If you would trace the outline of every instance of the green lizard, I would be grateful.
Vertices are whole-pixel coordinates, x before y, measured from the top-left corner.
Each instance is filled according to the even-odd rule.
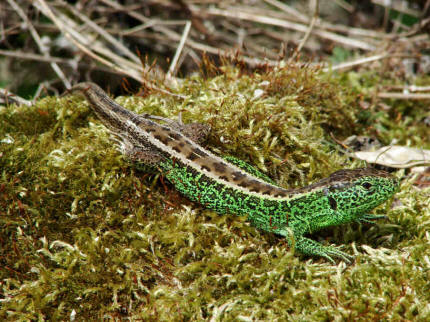
[[[221,214],[234,214],[247,217],[251,224],[260,229],[287,237],[288,243],[303,254],[323,257],[334,263],[333,256],[350,263],[353,257],[331,246],[325,246],[304,236],[326,227],[357,221],[367,221],[385,217],[367,213],[388,199],[398,190],[399,181],[386,172],[370,168],[337,171],[320,181],[305,187],[296,189],[285,189],[276,185],[266,176],[246,163],[234,158],[224,159],[205,149],[199,144],[209,132],[209,127],[198,123],[184,124],[148,114],[138,115],[124,108],[109,98],[105,92],[93,83],[81,83],[74,86],[70,91],[82,93],[90,103],[93,110],[104,124],[118,139],[120,151],[131,159],[155,167],[161,171],[177,190],[190,199]],[[166,124],[157,123],[152,120],[163,120]]]

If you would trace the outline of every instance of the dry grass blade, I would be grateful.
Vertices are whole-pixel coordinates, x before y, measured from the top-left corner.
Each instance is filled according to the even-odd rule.
[[[290,29],[301,32],[306,33],[309,28],[305,25],[289,21],[261,15],[242,12],[233,7],[223,10],[215,8],[201,9],[195,9],[195,11],[203,15],[212,15],[255,22],[279,27],[287,29]],[[374,50],[375,46],[361,40],[353,39],[337,34],[328,31],[317,29],[314,34],[322,38],[334,41],[345,46],[355,48],[366,50]]]
[[[115,54],[102,44],[96,42],[84,33],[75,31],[76,27],[72,21],[65,16],[57,12],[54,14],[53,9],[43,0],[36,0],[35,4],[44,14],[50,18],[61,31],[69,41],[70,41],[83,52],[94,59],[114,70],[119,73],[126,75],[144,84],[148,88],[170,95],[178,96],[184,98],[180,95],[174,94],[167,90],[158,87],[141,76],[144,71],[142,67]],[[103,32],[104,37],[111,40],[114,37],[106,37],[106,32]],[[83,15],[79,14],[79,17],[86,20],[89,18],[83,18]],[[100,31],[100,28],[93,28],[97,31]],[[106,57],[101,57],[100,53],[104,55]],[[117,41],[113,42],[118,45]]]
[[[174,73],[176,69],[178,60],[183,49],[184,45],[189,33],[191,26],[191,22],[189,21],[188,20],[185,26],[183,34],[181,38],[181,40],[177,49],[175,55],[173,59],[167,75],[170,79]]]
[[[277,0],[263,0],[267,3],[281,10],[286,13],[291,17],[297,18],[297,20],[303,23],[308,23],[310,18],[306,16],[301,13],[296,9],[284,3]]]
[[[49,59],[50,57],[49,51],[47,47],[43,44],[41,39],[36,30],[27,16],[14,0],[7,0],[14,9],[25,23],[29,30],[34,40],[45,58]],[[55,62],[51,61],[50,64],[53,69],[58,76],[60,78],[67,89],[71,88],[71,84],[64,74],[60,68]]]
[[[291,60],[293,60],[302,49],[303,48],[311,33],[314,27],[319,15],[319,0],[316,0],[315,2],[315,6],[314,13],[313,17],[309,25],[308,29],[305,34],[305,35],[297,48],[294,53]]]
[[[407,7],[405,2],[395,1],[374,0],[372,0],[372,1],[373,3],[381,6],[386,8],[393,9],[402,13],[417,17],[421,16],[420,15],[420,12],[416,10],[411,9]]]
[[[179,43],[181,39],[181,35],[163,25],[160,25],[148,18],[141,14],[137,12],[131,11],[127,11],[125,7],[118,3],[110,0],[100,0],[104,3],[117,10],[125,12],[132,17],[146,24],[153,23],[152,28],[156,31],[161,33],[168,37],[168,39]],[[234,57],[233,50],[225,50],[221,48],[208,45],[204,44],[188,39],[186,42],[187,45],[194,49],[207,53],[229,57]],[[254,66],[266,64],[273,66],[278,65],[278,62],[265,59],[260,59],[256,57],[248,57],[245,55],[240,58],[251,66],[256,67]]]
[[[63,57],[41,56],[31,53],[33,43],[27,44],[28,53],[10,45],[0,48],[6,56],[65,64],[64,68],[77,74],[90,66],[90,71],[105,69],[111,73],[124,75],[143,84],[149,89],[164,91],[163,86],[174,88],[179,82],[173,77],[178,73],[186,75],[200,69],[203,55],[207,54],[215,63],[225,59],[243,64],[249,68],[255,68],[283,66],[285,61],[294,61],[298,57],[312,63],[322,61],[323,67],[330,58],[334,66],[323,71],[345,70],[380,60],[389,63],[391,57],[417,57],[430,39],[424,32],[430,22],[429,17],[404,27],[399,19],[390,18],[389,22],[394,26],[389,33],[382,30],[380,22],[385,12],[357,18],[358,13],[366,16],[369,12],[342,0],[323,2],[315,0],[289,5],[277,0],[266,0],[252,3],[248,1],[208,3],[188,0],[171,2],[156,0],[148,2],[119,2],[108,0],[71,4],[56,0],[36,0],[26,6],[35,6],[54,22],[41,22],[36,12],[27,9],[28,20],[33,24],[33,29],[49,40],[49,52],[58,56],[58,49],[67,51]],[[5,39],[20,31],[16,16],[12,15],[9,22],[2,31]],[[313,16],[308,14],[307,4],[317,4]],[[410,3],[404,12],[417,10]],[[16,0],[8,0],[10,7],[15,8]],[[24,10],[16,11],[23,22]],[[331,5],[337,11],[331,12],[326,7]],[[422,16],[430,5],[430,0],[426,4]],[[340,49],[344,51],[337,56],[335,50]],[[378,25],[374,29],[368,22]],[[72,47],[63,43],[73,43]],[[365,19],[364,23],[356,20]],[[396,28],[404,28],[395,32]]]
[[[381,92],[377,94],[378,97],[383,98],[394,99],[413,100],[430,100],[430,93],[424,93],[420,94],[416,93],[408,93],[388,92]]]
[[[338,64],[330,67],[326,67],[322,70],[325,72],[332,71],[344,71],[355,67],[373,62],[380,60],[391,58],[418,58],[420,57],[416,55],[406,54],[396,54],[382,53],[384,54],[379,54],[366,57],[361,57],[355,60]]]
[[[107,32],[92,21],[86,16],[85,15],[80,13],[75,7],[67,4],[65,4],[65,7],[72,11],[73,13],[83,21],[91,28],[99,34],[104,38],[111,44],[115,46],[115,48],[122,52],[122,53],[128,57],[137,64],[140,64],[141,60],[119,41],[113,37]]]

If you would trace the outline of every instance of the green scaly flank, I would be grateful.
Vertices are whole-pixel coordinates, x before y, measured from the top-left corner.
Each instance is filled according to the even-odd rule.
[[[291,190],[292,197],[284,200],[277,200],[251,195],[224,185],[207,177],[206,175],[178,162],[167,159],[159,164],[165,176],[175,187],[179,191],[188,198],[200,204],[221,214],[235,214],[241,216],[246,216],[253,226],[266,231],[275,233],[286,237],[290,245],[295,244],[295,248],[303,254],[324,257],[333,263],[333,257],[339,257],[348,262],[352,260],[351,256],[331,246],[324,246],[315,241],[303,236],[324,228],[357,221],[367,222],[384,217],[380,215],[373,215],[366,213],[388,199],[398,190],[399,184],[398,180],[392,177],[374,176],[361,176],[342,186],[330,186],[330,177],[322,181],[327,181],[327,184],[322,184],[308,191],[301,189]],[[263,179],[268,177],[245,162],[232,157],[224,158],[240,167],[245,171]]]

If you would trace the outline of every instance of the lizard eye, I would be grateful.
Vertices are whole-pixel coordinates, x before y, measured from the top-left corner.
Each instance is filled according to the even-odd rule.
[[[364,182],[362,185],[362,187],[363,187],[367,190],[369,190],[372,186],[372,184],[368,182]]]

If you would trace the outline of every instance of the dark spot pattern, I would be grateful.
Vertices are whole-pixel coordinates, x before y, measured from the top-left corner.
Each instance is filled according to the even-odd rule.
[[[209,172],[211,171],[211,169],[205,165],[201,165],[201,169],[204,170],[205,170]]]
[[[244,188],[248,188],[249,187],[249,183],[246,181],[241,181],[243,182],[239,182],[238,185],[239,186]]]
[[[172,145],[172,149],[179,153],[181,152],[181,147],[177,145],[174,145],[173,147]]]
[[[196,153],[191,152],[188,156],[186,156],[187,159],[191,161],[193,161],[199,158],[198,155],[194,154]]]
[[[183,136],[177,133],[169,132],[170,139],[171,138],[175,140],[180,140],[182,137]]]
[[[238,181],[244,180],[243,179],[247,176],[243,173],[238,171],[236,171],[231,174],[232,175],[232,179],[237,182]]]
[[[165,145],[169,145],[168,144],[170,141],[171,140],[167,137],[163,135],[157,134],[154,135],[154,136],[157,140],[161,142]]]
[[[217,171],[218,173],[222,173],[227,171],[227,165],[221,162],[213,162],[212,164],[216,172]]]
[[[208,154],[199,148],[195,147],[193,147],[192,152],[201,157],[207,157],[208,155]]]

